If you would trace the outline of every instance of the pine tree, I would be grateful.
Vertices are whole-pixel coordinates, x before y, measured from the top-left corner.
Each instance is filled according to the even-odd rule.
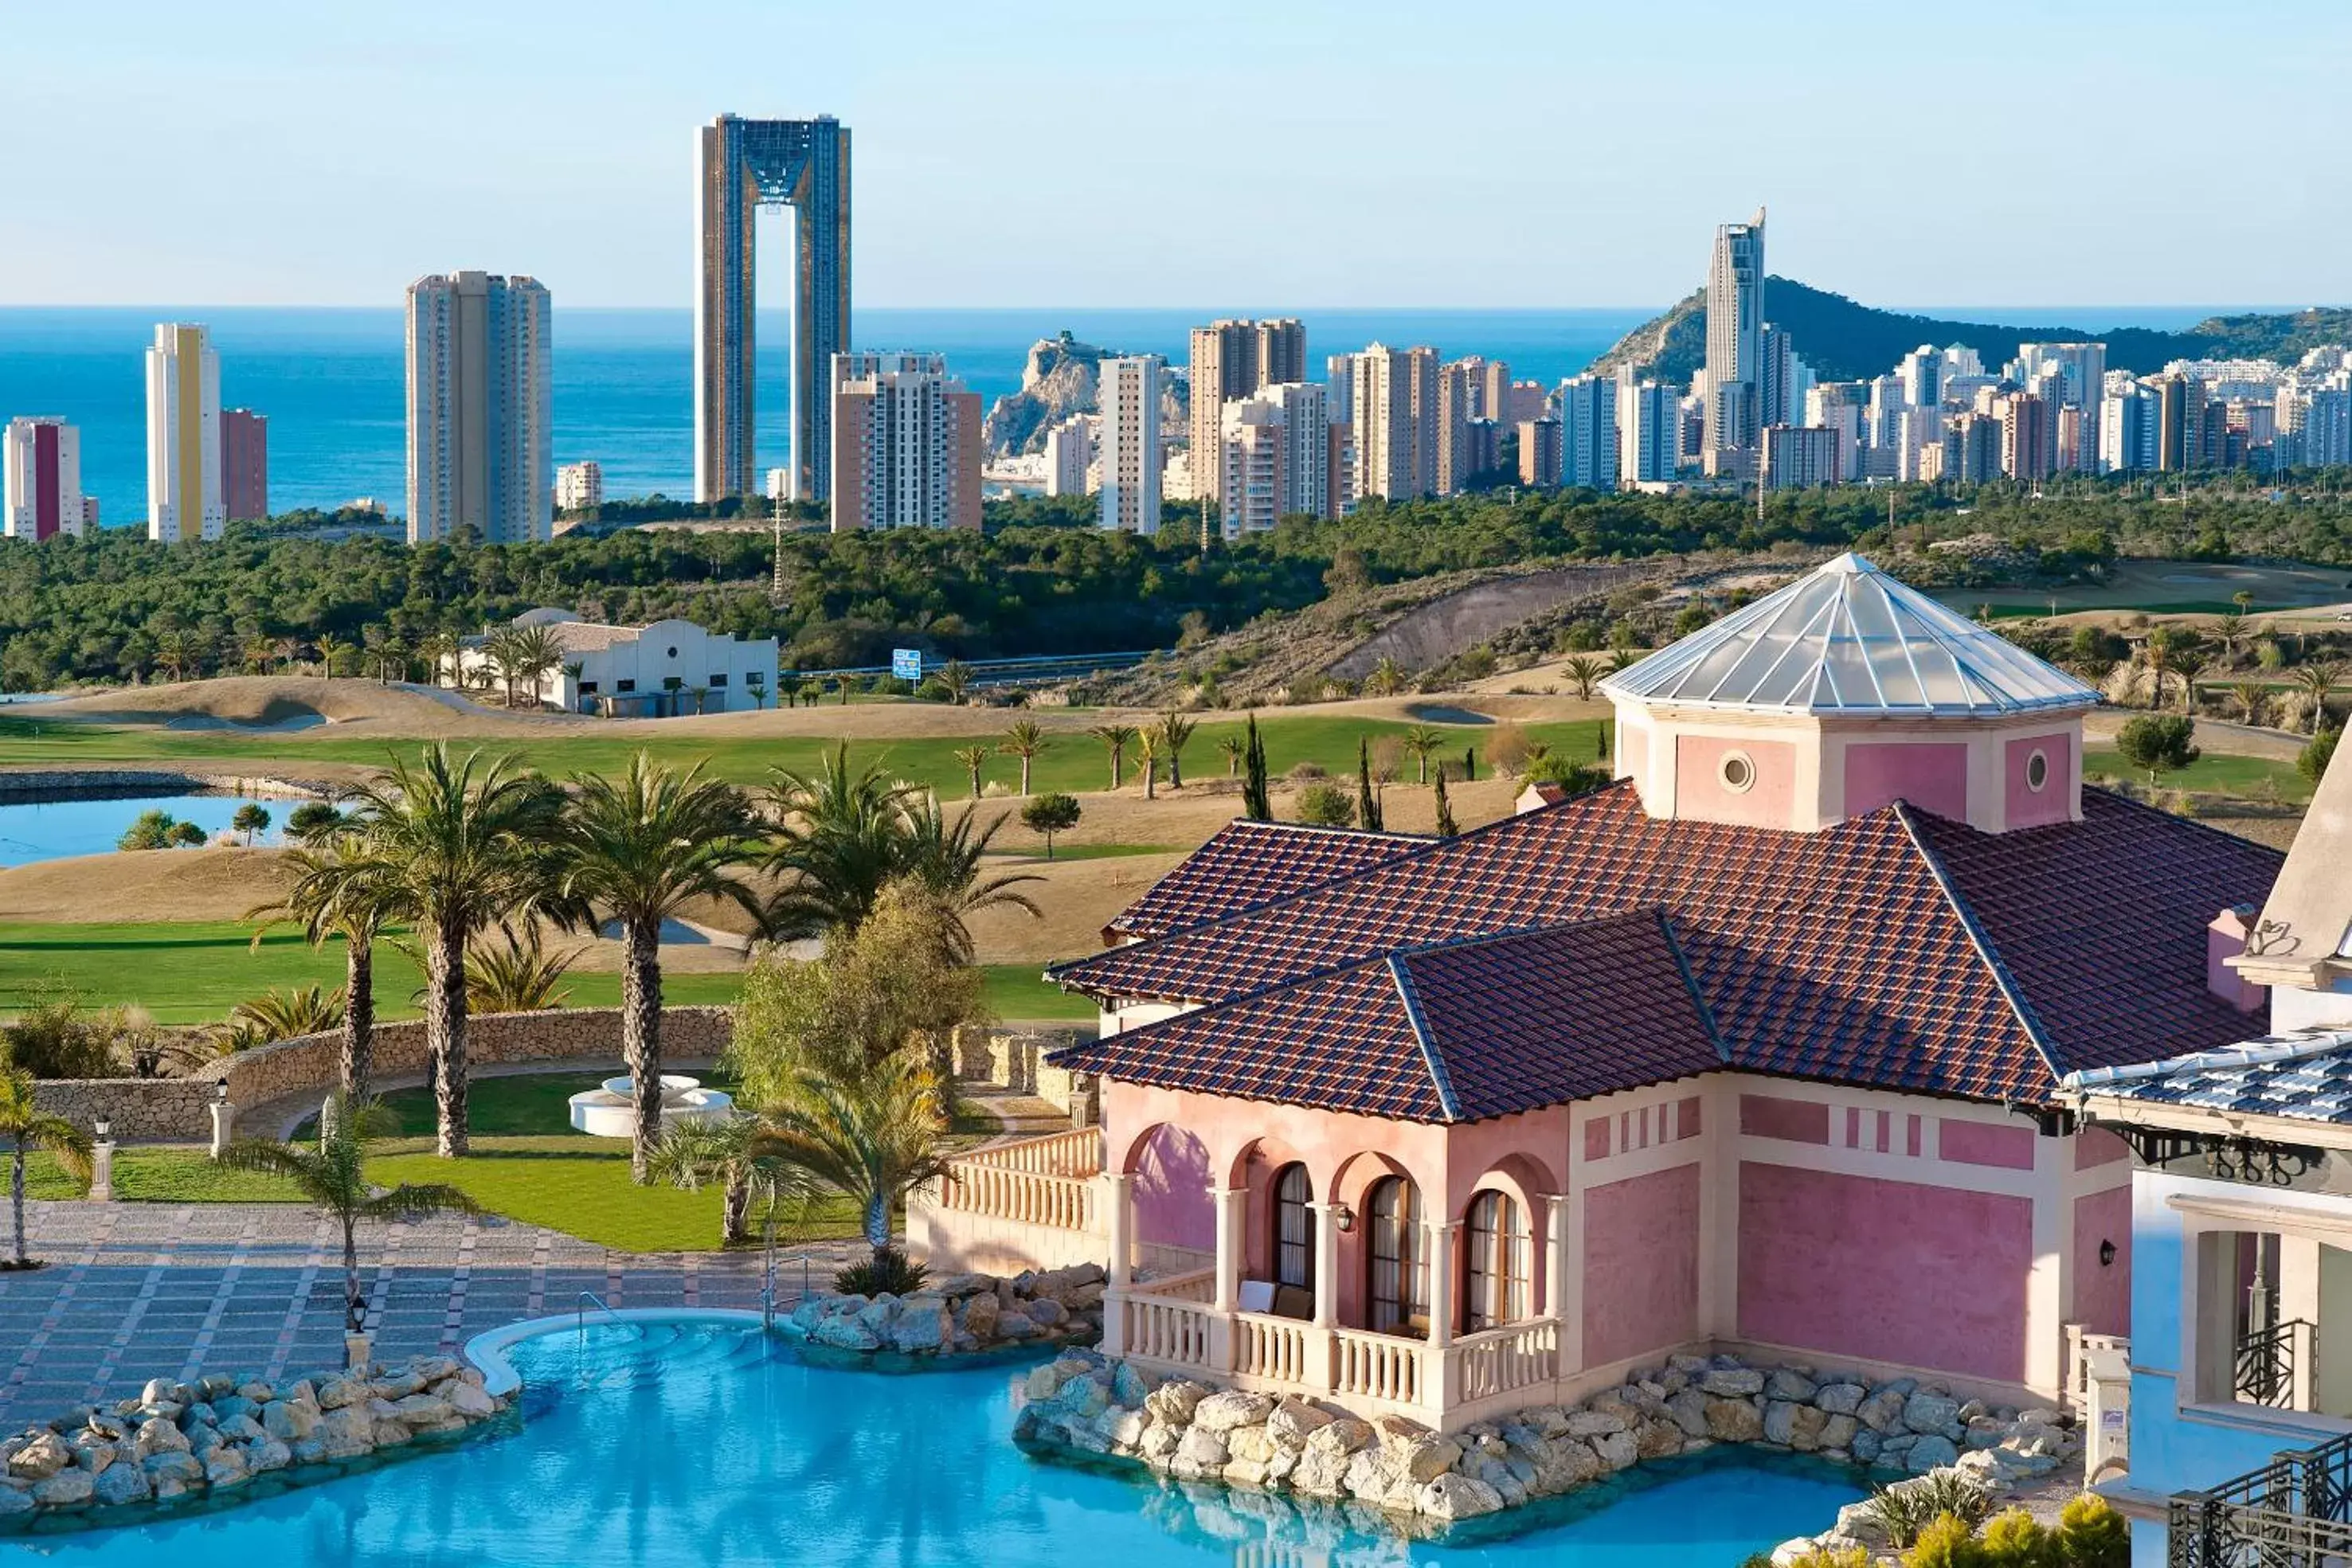
[[[1253,713],[1248,719],[1246,749],[1244,762],[1244,814],[1247,819],[1264,821],[1273,821],[1268,787],[1266,760],[1261,735]]]
[[[1357,815],[1360,824],[1367,830],[1376,831],[1384,830],[1379,796],[1375,789],[1369,754],[1369,738],[1360,735],[1359,783]]]
[[[1444,772],[1441,769],[1436,778],[1434,787],[1435,830],[1438,836],[1449,838],[1456,835],[1459,830],[1451,811]]]
[[[1465,750],[1464,762],[1465,777],[1465,781],[1476,781],[1476,763],[1475,747],[1467,747]]]

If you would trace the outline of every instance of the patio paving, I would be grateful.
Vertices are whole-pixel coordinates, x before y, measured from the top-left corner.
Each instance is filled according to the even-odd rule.
[[[336,1367],[342,1360],[340,1234],[300,1205],[33,1202],[27,1205],[31,1251],[51,1266],[27,1274],[0,1274],[0,1433],[79,1404],[110,1401],[136,1393],[149,1377],[260,1371],[266,1378]],[[713,1306],[758,1309],[762,1270],[761,1252],[630,1254],[497,1217],[439,1216],[418,1223],[371,1228],[360,1239],[362,1269],[379,1360],[456,1350],[474,1333],[520,1319],[574,1311],[585,1291],[614,1307]],[[779,1250],[779,1310],[797,1302],[806,1283],[821,1289],[860,1244],[835,1240]]]

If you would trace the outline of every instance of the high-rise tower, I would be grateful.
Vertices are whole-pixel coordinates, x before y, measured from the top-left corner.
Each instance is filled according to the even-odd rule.
[[[225,522],[219,440],[219,363],[204,325],[169,322],[156,327],[154,341],[146,353],[149,518],[150,538],[162,543],[220,538]]]
[[[793,494],[799,499],[824,499],[831,494],[831,403],[828,376],[833,356],[851,349],[851,132],[828,115],[810,120],[744,120],[725,114],[698,131],[698,288],[696,298],[696,489],[698,501],[755,493],[754,343],[755,276],[754,218],[761,206],[788,205],[794,210],[797,242],[793,383]]]
[[[411,544],[446,538],[467,528],[487,543],[527,543],[551,538],[553,490],[551,404],[550,297],[545,287],[527,277],[464,271],[419,278],[407,290],[407,531]]]
[[[1765,267],[1765,210],[1759,207],[1750,223],[1720,225],[1715,240],[1707,285],[1706,339],[1706,402],[1705,407],[1704,448],[1713,467],[1717,453],[1754,448],[1762,411],[1761,327]]]

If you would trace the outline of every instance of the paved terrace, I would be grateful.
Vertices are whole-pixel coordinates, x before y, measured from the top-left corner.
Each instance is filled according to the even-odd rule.
[[[341,1364],[342,1277],[339,1232],[299,1204],[28,1203],[30,1249],[50,1266],[29,1274],[0,1274],[0,1432],[79,1405],[135,1395],[149,1377],[259,1370],[267,1379]],[[499,1218],[444,1216],[414,1224],[368,1228],[361,1239],[362,1275],[379,1359],[457,1350],[474,1333],[525,1317],[572,1312],[586,1291],[614,1307],[712,1306],[757,1310],[763,1267],[761,1250],[644,1255],[615,1251],[554,1231]],[[863,1245],[844,1239],[779,1249],[779,1309],[798,1301],[805,1279],[819,1290]]]

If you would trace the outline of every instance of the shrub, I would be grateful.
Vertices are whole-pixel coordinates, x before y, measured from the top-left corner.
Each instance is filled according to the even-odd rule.
[[[1906,1547],[1921,1538],[1934,1521],[1948,1515],[1971,1531],[1990,1515],[1994,1499],[1988,1490],[1962,1473],[1948,1470],[1875,1487],[1864,1507],[1895,1547]]]
[[[2066,1568],[2126,1568],[2131,1556],[2128,1524],[2105,1499],[2087,1491],[2069,1502],[2062,1513],[2057,1532],[2057,1561]]]
[[[1532,754],[1529,743],[1524,732],[1517,725],[1507,722],[1495,726],[1486,741],[1486,756],[1491,766],[1499,772],[1515,775],[1528,763]]]
[[[1286,776],[1288,780],[1295,784],[1303,784],[1328,778],[1328,770],[1318,762],[1311,760],[1301,760],[1291,768]]]
[[[118,849],[125,852],[163,849],[173,846],[174,828],[178,825],[170,812],[158,809],[151,809],[141,813],[118,841]]]
[[[295,807],[287,818],[287,831],[291,838],[302,842],[312,842],[331,835],[342,827],[346,820],[342,812],[326,800],[310,800]]]
[[[1612,769],[1596,763],[1578,762],[1558,755],[1549,753],[1528,765],[1524,777],[1528,783],[1555,783],[1574,794],[1602,787],[1612,780]]]
[[[115,1071],[114,1040],[123,1022],[121,1015],[110,1012],[85,1015],[77,1000],[53,998],[33,1006],[0,1030],[0,1059],[37,1079],[75,1079],[111,1077]]]
[[[2303,747],[2297,758],[2297,769],[2305,779],[2316,785],[2323,777],[2335,752],[2341,730],[2330,729],[2315,737]]]
[[[835,1287],[839,1293],[872,1296],[887,1293],[901,1297],[919,1291],[928,1280],[928,1268],[914,1262],[898,1249],[887,1249],[875,1254],[869,1260],[840,1270],[835,1277]]]
[[[204,829],[193,821],[183,821],[176,823],[170,832],[170,842],[172,847],[203,847],[209,841],[208,836]]]
[[[1299,821],[1311,825],[1339,827],[1351,825],[1355,818],[1355,804],[1347,793],[1327,782],[1315,782],[1299,790],[1294,803]]]
[[[1906,1568],[1991,1568],[1984,1548],[1975,1538],[1970,1525],[1948,1513],[1927,1524],[1903,1559]]]
[[[1990,1568],[2063,1568],[2056,1535],[2021,1509],[2012,1509],[1995,1518],[1984,1530],[1982,1539],[1983,1559]]]

